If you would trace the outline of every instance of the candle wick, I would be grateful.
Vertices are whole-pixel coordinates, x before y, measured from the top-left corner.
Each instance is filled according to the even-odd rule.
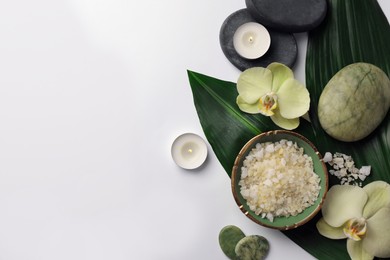
[[[253,36],[250,36],[249,38],[249,42],[252,43],[253,43]]]

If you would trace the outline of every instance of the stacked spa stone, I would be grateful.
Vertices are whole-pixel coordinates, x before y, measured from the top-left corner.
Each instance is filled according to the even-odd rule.
[[[237,11],[230,15],[223,23],[220,32],[220,44],[224,54],[231,63],[241,71],[253,67],[265,67],[274,62],[282,63],[292,68],[296,60],[298,50],[296,41],[293,33],[307,32],[314,29],[319,26],[326,16],[327,8],[327,0],[246,0],[246,8]],[[234,34],[241,25],[251,22],[259,23],[266,27],[270,35],[271,39],[270,47],[264,55],[258,58],[252,59],[245,58],[238,54],[233,44]]]

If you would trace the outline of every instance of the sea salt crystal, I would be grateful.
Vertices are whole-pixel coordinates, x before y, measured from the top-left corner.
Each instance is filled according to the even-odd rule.
[[[344,168],[339,171],[340,175],[338,175],[342,177],[347,176],[347,170]]]
[[[354,166],[354,162],[352,161],[347,161],[346,163],[346,167],[349,169],[353,167]]]
[[[367,176],[369,175],[371,170],[371,166],[362,166],[363,167],[359,170],[359,174],[360,173],[364,175]]]
[[[247,168],[243,167],[241,169],[242,178],[246,178],[247,174],[248,176],[248,172]]]
[[[361,174],[358,176],[361,181],[364,181],[366,179],[366,175]]]
[[[272,181],[268,179],[265,181],[264,182],[265,185],[270,187],[271,185],[272,187]]]
[[[286,162],[285,158],[281,158],[281,164],[284,166],[286,166]]]
[[[327,163],[328,162],[332,161],[332,157],[333,158],[331,153],[330,152],[326,152],[323,158],[323,162]]]
[[[265,149],[267,153],[271,153],[275,151],[275,149],[273,144],[268,144],[270,145],[267,145]]]
[[[327,163],[333,168],[329,170],[330,174],[336,177],[340,180],[340,184],[349,185],[349,184],[362,186],[361,181],[364,181],[369,174],[371,170],[371,166],[364,166],[360,169],[356,168],[352,157],[341,153],[336,153],[332,156],[330,152],[325,153],[327,158],[323,161]],[[330,156],[333,158],[329,161]]]
[[[247,175],[241,174],[241,179],[239,183],[242,195],[251,209],[257,214],[271,221],[280,216],[286,217],[299,214],[307,207],[313,204],[318,197],[320,189],[320,179],[318,175],[314,173],[312,158],[304,154],[304,150],[295,143],[283,139],[279,142],[273,143],[264,143],[255,146],[256,148],[251,151],[245,160],[244,166],[248,173]],[[264,157],[252,156],[258,153],[261,149],[264,149]]]

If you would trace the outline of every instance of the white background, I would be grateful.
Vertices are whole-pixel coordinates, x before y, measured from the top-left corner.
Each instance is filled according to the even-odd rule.
[[[311,256],[279,232],[261,227],[247,219],[237,208],[230,190],[230,180],[208,145],[209,157],[204,167],[196,171],[187,171],[177,167],[171,159],[170,150],[173,140],[182,133],[191,132],[204,136],[194,107],[186,69],[235,82],[240,72],[229,63],[222,53],[219,43],[219,29],[226,17],[235,11],[245,7],[244,0],[150,1],[120,0],[19,0],[0,2],[0,260],[32,260],[175,259],[226,259],[218,245],[218,232],[226,225],[237,225],[247,234],[263,235],[271,242],[271,249],[268,259],[312,259]],[[306,34],[297,34],[300,54],[295,68],[296,76],[304,82],[304,62]],[[390,1],[381,0],[384,10],[390,17]]]

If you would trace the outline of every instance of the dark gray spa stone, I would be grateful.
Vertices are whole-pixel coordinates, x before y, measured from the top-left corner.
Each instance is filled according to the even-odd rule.
[[[265,67],[274,62],[278,62],[284,64],[289,67],[292,68],[296,60],[298,50],[296,41],[293,34],[280,32],[268,29],[271,39],[271,43],[270,48],[265,55],[257,59],[252,59],[254,60],[244,58],[239,55],[234,48],[233,43],[233,37],[236,30],[243,24],[250,22],[257,22],[250,14],[246,8],[235,12],[226,18],[221,27],[219,38],[222,50],[227,59],[237,68],[242,71],[252,67]]]
[[[309,31],[317,27],[322,22],[326,15],[327,11],[327,0],[245,0],[247,8],[256,21],[267,27],[277,30],[287,32],[294,32],[292,33]]]

